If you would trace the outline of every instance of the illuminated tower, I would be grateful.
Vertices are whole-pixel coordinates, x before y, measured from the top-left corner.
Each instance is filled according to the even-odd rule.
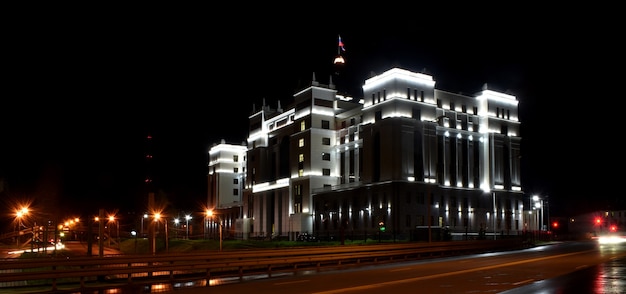
[[[145,187],[145,195],[147,195],[147,203],[146,211],[149,216],[155,211],[155,196],[153,178],[152,171],[153,173],[153,163],[152,140],[152,135],[148,134],[146,137],[146,151],[145,155],[146,169],[146,174],[144,179]],[[148,221],[148,236],[151,241],[150,244],[150,252],[154,253],[156,248],[155,243],[155,228],[152,222]],[[142,214],[142,221],[144,212]],[[143,221],[142,224],[143,227]]]

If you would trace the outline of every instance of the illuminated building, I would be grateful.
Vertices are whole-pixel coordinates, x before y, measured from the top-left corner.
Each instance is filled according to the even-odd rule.
[[[284,109],[279,105],[275,110],[266,105],[251,114],[247,147],[245,182],[242,193],[242,223],[249,232],[244,237],[279,237],[292,239],[304,232],[324,238],[380,238],[379,233],[386,239],[419,239],[418,229],[428,228],[428,239],[438,240],[440,235],[432,235],[431,229],[448,229],[454,239],[478,237],[481,231],[489,235],[517,235],[523,231],[523,194],[520,176],[520,126],[517,97],[489,89],[485,86],[473,96],[452,93],[436,89],[433,76],[395,68],[368,79],[363,83],[363,99],[355,99],[339,95],[332,81],[327,85],[319,84],[314,75],[310,86],[294,94],[294,104]]]
[[[245,144],[241,145],[226,144],[223,139],[222,142],[211,147],[209,151],[208,176],[208,189],[207,210],[212,210],[218,218],[204,221],[205,230],[211,236],[215,236],[219,228],[216,224],[221,221],[227,237],[241,237],[248,232],[242,230],[243,226],[239,225],[240,230],[235,231],[235,222],[244,220],[241,217],[243,208],[242,197],[244,181],[247,148]]]

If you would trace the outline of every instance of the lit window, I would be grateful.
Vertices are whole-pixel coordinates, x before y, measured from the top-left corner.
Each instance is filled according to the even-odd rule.
[[[299,162],[304,162],[304,154],[299,154]]]
[[[299,169],[298,174],[300,177],[304,176],[304,170],[303,169]]]
[[[300,138],[302,139],[299,139],[299,147],[303,147],[304,145],[304,138]]]
[[[306,129],[306,125],[304,119],[302,122],[301,120],[300,128],[301,126],[301,131],[304,131]]]

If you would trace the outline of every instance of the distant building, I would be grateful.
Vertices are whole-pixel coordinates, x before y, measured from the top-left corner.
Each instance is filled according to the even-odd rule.
[[[208,174],[208,190],[207,209],[214,212],[211,217],[205,215],[207,218],[203,225],[204,227],[205,237],[216,236],[219,234],[219,223],[221,222],[224,227],[223,234],[225,238],[241,238],[244,234],[242,224],[236,225],[236,221],[241,219],[243,206],[242,199],[244,184],[247,148],[245,144],[239,145],[226,144],[222,139],[222,142],[211,147],[209,151]],[[240,232],[238,237],[236,231]],[[238,226],[240,229],[236,230]]]
[[[501,235],[516,235],[524,231],[523,198],[520,175],[520,126],[517,97],[488,89],[486,85],[474,97],[437,90],[432,76],[395,67],[383,73],[367,79],[363,86],[363,98],[359,100],[339,95],[334,84],[322,85],[314,78],[309,86],[295,94],[293,105],[273,109],[266,105],[251,114],[246,156],[238,150],[238,158],[244,157],[245,164],[235,171],[215,167],[213,150],[210,165],[210,183],[221,171],[244,181],[240,200],[227,201],[219,198],[235,193],[226,189],[218,191],[210,184],[209,203],[221,207],[242,205],[236,230],[241,238],[262,238],[277,237],[293,239],[304,232],[322,238],[347,238],[424,239],[423,230],[428,227],[428,239],[441,238],[432,231],[447,230],[455,238]],[[226,160],[232,155],[221,153]],[[226,187],[227,180],[219,180]]]

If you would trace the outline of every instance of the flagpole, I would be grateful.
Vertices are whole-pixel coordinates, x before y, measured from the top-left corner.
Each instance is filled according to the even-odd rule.
[[[338,40],[339,40],[337,48],[337,54],[340,55],[340,50],[341,38],[339,34],[338,36]]]

